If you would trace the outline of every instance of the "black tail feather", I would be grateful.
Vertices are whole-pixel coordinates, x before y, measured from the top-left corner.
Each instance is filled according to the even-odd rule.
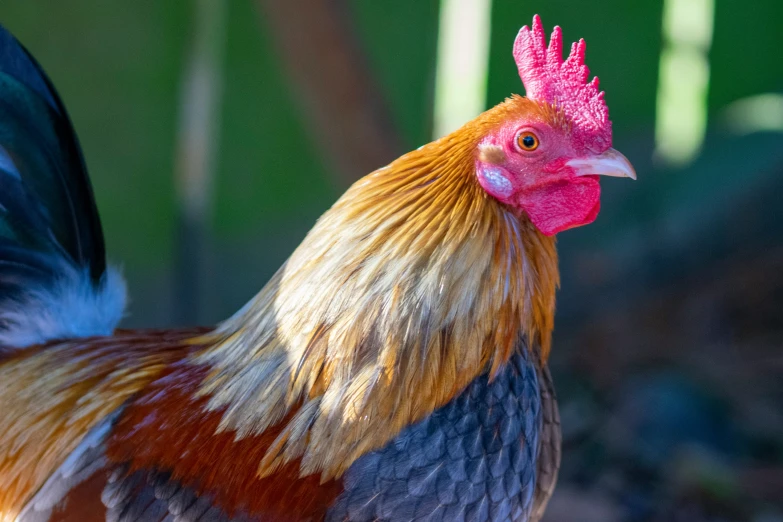
[[[24,47],[5,29],[0,26],[0,344],[9,339],[8,331],[18,327],[6,312],[13,310],[12,317],[20,318],[20,309],[32,293],[37,296],[36,306],[41,306],[41,297],[57,287],[58,296],[64,292],[63,279],[71,278],[73,287],[91,286],[96,294],[103,291],[107,272],[103,234],[84,160],[75,132],[62,102],[42,68]],[[55,297],[42,300],[53,305]],[[73,313],[90,313],[88,309]]]

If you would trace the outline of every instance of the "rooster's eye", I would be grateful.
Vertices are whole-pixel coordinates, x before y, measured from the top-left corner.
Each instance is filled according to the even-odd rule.
[[[537,137],[533,133],[529,132],[523,132],[518,135],[517,139],[517,143],[520,149],[524,151],[534,151],[539,145],[539,141]]]

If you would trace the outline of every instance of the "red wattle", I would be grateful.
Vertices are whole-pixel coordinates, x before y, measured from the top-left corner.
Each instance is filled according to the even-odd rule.
[[[542,185],[525,192],[520,198],[520,206],[524,209],[535,226],[544,234],[550,236],[562,231],[591,223],[596,219],[600,209],[600,186],[596,176],[587,176],[580,178],[559,181]]]

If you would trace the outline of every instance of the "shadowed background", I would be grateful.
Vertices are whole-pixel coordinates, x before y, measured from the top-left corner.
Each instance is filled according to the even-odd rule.
[[[457,38],[485,38],[479,104],[489,106],[522,89],[510,51],[516,32],[538,11],[547,29],[559,23],[568,42],[583,37],[588,42],[587,63],[601,79],[614,124],[615,146],[633,161],[640,179],[633,184],[604,180],[603,210],[595,224],[559,237],[563,286],[559,296],[552,364],[562,409],[565,451],[561,480],[547,516],[547,521],[782,521],[783,517],[783,228],[779,201],[783,186],[783,62],[779,54],[783,4],[775,0],[755,0],[751,7],[721,0],[594,1],[588,8],[566,1],[475,0],[486,10],[486,23],[476,25],[474,13],[458,23]],[[109,257],[124,267],[132,300],[126,326],[210,324],[230,315],[257,291],[297,245],[318,216],[358,177],[429,141],[438,130],[437,111],[445,13],[460,0],[271,0],[130,2],[10,0],[0,4],[0,20],[34,53],[60,91],[83,145],[105,231]]]

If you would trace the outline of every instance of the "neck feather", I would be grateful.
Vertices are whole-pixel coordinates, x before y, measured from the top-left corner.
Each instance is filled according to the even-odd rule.
[[[238,437],[257,434],[282,421],[288,423],[259,466],[263,476],[290,460],[301,459],[301,474],[320,472],[325,479],[339,475],[359,456],[383,445],[403,428],[448,402],[474,379],[486,371],[496,372],[508,359],[524,336],[548,353],[558,275],[554,240],[539,233],[530,223],[485,194],[475,179],[475,150],[489,122],[479,120],[455,133],[414,151],[357,182],[319,221],[286,263],[252,301],[218,328],[196,360],[213,368],[201,391],[210,397],[210,408],[224,411],[222,429],[235,430]]]

